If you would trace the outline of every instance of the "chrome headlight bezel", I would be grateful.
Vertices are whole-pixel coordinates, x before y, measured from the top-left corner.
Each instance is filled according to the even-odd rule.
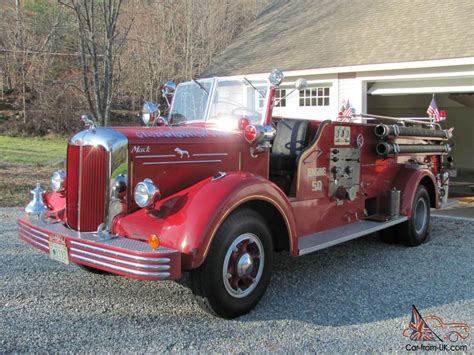
[[[158,107],[154,102],[148,101],[144,103],[142,110],[142,120],[145,124],[147,126],[153,126],[158,120],[160,116],[160,111]]]
[[[279,69],[278,68],[274,68],[269,75],[268,79],[272,87],[278,87],[281,83],[283,80],[284,76],[283,72]]]
[[[64,181],[65,183],[66,173],[62,170],[58,170],[53,173],[50,180],[50,185],[53,192],[59,192],[63,191],[65,186]]]
[[[149,207],[161,196],[158,188],[154,184],[152,180],[148,178],[140,182],[136,185],[134,191],[134,200],[137,205],[142,208]]]

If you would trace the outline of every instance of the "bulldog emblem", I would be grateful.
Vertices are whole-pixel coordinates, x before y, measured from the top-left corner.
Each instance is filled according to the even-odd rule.
[[[179,148],[175,148],[175,150],[174,150],[179,157],[182,158],[185,156],[189,158],[190,156],[188,151],[187,150],[183,150],[178,147]]]

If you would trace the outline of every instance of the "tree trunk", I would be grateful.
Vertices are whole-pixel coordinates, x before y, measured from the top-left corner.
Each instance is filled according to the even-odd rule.
[[[84,92],[90,111],[96,121],[105,126],[109,123],[115,84],[114,77],[114,68],[119,49],[117,45],[117,26],[122,0],[104,0],[100,3],[88,0],[69,0],[69,2],[60,2],[74,11],[78,25],[80,61],[83,80]],[[124,40],[128,32],[126,32],[123,39]]]

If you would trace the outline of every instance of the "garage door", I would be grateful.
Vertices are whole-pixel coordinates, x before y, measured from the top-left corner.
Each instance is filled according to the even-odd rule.
[[[449,79],[423,80],[399,81],[393,81],[377,82],[373,83],[369,86],[368,93],[372,95],[395,95],[418,94],[447,93],[457,93],[474,92],[474,78],[451,78]]]

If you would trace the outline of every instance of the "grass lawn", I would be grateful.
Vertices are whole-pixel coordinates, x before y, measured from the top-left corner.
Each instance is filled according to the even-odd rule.
[[[24,206],[31,198],[29,191],[35,186],[36,182],[40,182],[43,189],[49,189],[49,182],[51,174],[56,170],[64,169],[64,161],[66,157],[67,139],[49,139],[12,137],[0,136],[0,207],[15,206]]]
[[[4,163],[21,164],[36,165],[51,164],[62,160],[66,158],[67,139],[52,139],[30,138],[12,137],[0,136],[0,164]]]

